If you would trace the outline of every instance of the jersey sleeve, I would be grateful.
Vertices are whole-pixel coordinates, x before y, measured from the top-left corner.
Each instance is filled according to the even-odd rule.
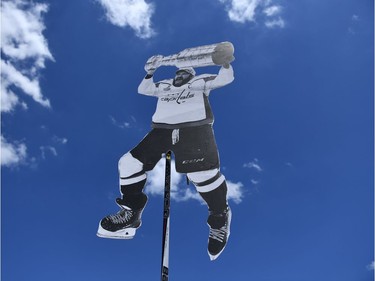
[[[138,88],[138,93],[141,94],[149,96],[153,96],[157,97],[162,96],[166,94],[164,90],[166,88],[171,86],[172,84],[170,80],[165,80],[155,83],[154,84],[153,77],[146,76],[141,82]]]
[[[205,87],[206,91],[209,91],[226,85],[231,83],[234,79],[234,74],[233,69],[231,65],[230,64],[228,68],[221,67],[219,72],[218,74],[214,76],[210,76],[205,79]]]

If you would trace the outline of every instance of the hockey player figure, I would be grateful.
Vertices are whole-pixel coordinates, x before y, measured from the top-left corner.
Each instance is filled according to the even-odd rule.
[[[234,78],[232,66],[230,64],[233,58],[221,66],[219,73],[215,75],[205,74],[196,76],[194,68],[188,67],[177,70],[175,78],[154,83],[153,75],[158,66],[153,69],[147,69],[147,74],[140,84],[138,90],[140,94],[157,97],[158,99],[156,110],[152,119],[152,129],[138,145],[119,159],[120,189],[123,197],[116,200],[121,209],[117,214],[107,216],[100,221],[98,232],[99,237],[130,239],[135,235],[136,229],[140,227],[142,213],[147,201],[147,196],[142,192],[146,182],[147,172],[153,169],[164,153],[170,150],[174,153],[177,172],[186,174],[208,206],[209,214],[207,222],[209,227],[208,252],[211,260],[215,260],[224,250],[230,233],[231,211],[227,202],[227,186],[225,178],[219,170],[219,157],[212,127],[214,119],[208,99],[211,90],[224,86],[232,82]]]

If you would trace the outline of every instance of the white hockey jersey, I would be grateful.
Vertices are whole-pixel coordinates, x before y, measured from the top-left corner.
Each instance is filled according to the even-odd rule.
[[[234,80],[233,69],[230,65],[227,69],[222,67],[217,75],[206,74],[200,75],[195,77],[187,83],[179,87],[172,86],[173,79],[163,80],[154,84],[153,77],[143,79],[138,88],[138,92],[143,95],[154,96],[158,98],[156,110],[152,118],[153,128],[178,128],[203,125],[204,124],[212,124],[214,119],[208,99],[209,94],[211,90],[224,86],[230,83]]]

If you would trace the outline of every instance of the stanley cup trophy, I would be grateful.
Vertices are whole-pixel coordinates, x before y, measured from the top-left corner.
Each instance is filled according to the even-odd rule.
[[[215,44],[207,45],[185,49],[179,53],[167,56],[157,55],[150,57],[146,63],[145,68],[146,72],[147,72],[160,66],[175,66],[179,68],[212,66],[215,65],[224,65],[225,63],[229,63],[233,61],[234,48],[232,43],[228,42],[222,42]]]

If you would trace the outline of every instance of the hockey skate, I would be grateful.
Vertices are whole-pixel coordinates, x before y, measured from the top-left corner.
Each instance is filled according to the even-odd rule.
[[[232,215],[229,206],[225,211],[221,213],[210,213],[208,218],[207,223],[210,229],[209,231],[208,248],[208,253],[211,261],[215,260],[223,251],[229,238],[230,232],[231,217]]]
[[[97,233],[97,236],[104,238],[121,239],[131,239],[136,235],[136,230],[140,227],[142,222],[141,219],[142,213],[146,205],[139,209],[133,209],[127,206],[122,203],[121,199],[117,198],[116,202],[121,209],[118,213],[112,215],[108,215],[100,221],[99,226]]]

